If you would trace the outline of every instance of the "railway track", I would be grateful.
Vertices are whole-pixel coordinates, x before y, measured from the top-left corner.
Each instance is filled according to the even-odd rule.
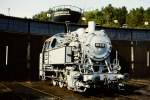
[[[140,84],[146,85],[150,85],[150,80],[139,80],[131,79],[129,82],[129,83]]]
[[[42,91],[38,89],[33,88],[26,85],[22,84],[22,82],[12,82],[14,83],[2,82],[4,83],[0,83],[0,87],[4,88],[5,90],[9,90],[7,91],[2,91],[0,95],[0,100],[62,100],[62,98],[46,92]]]
[[[60,96],[61,98],[62,100],[62,98],[66,100],[71,100],[69,99],[74,100],[80,100],[78,99],[83,100],[103,100],[101,99],[106,100],[110,99],[115,100],[117,100],[115,99],[120,100],[128,100],[126,99],[133,100],[141,100],[141,98],[145,99],[146,100],[150,99],[150,96],[144,93],[141,93],[140,95],[136,92],[134,92],[134,90],[131,92],[126,94],[118,93],[110,92],[110,96],[108,91],[108,94],[106,90],[103,94],[103,91],[100,91],[94,94],[89,94],[91,95],[87,94],[89,95],[84,95],[73,92],[66,89],[61,89],[58,87],[49,86],[49,85],[46,87],[52,87],[52,88],[57,90],[57,87],[59,90],[57,91],[61,91],[64,90],[62,91],[66,93],[62,93],[62,95],[73,95],[69,98],[68,98]],[[138,82],[135,82],[135,84],[138,84]],[[58,93],[55,94],[59,95]],[[47,90],[46,93],[48,93]],[[129,88],[131,89],[130,86]],[[133,80],[132,82],[134,82]],[[148,83],[147,81],[146,83]]]
[[[113,95],[115,96],[112,96],[113,100],[150,100],[150,81],[148,80],[137,80],[133,79],[135,80],[130,80],[127,84],[130,86],[126,88],[128,89],[127,90],[123,92],[118,93],[120,92],[118,92]],[[92,96],[92,98],[96,98],[94,97]],[[107,98],[105,99],[107,100]],[[108,99],[110,99],[109,97]],[[106,93],[107,95],[107,92]]]
[[[146,89],[144,90],[143,88],[141,89],[134,90],[131,92],[126,93],[128,94],[120,93],[116,92],[116,94],[114,91],[110,92],[105,91],[101,90],[92,91],[88,94],[84,94],[78,93],[71,91],[70,91],[65,88],[61,88],[53,86],[52,85],[51,87],[49,82],[33,82],[29,83],[23,82],[11,82],[13,83],[5,82],[0,82],[0,89],[2,92],[11,94],[12,95],[16,98],[20,98],[18,99],[1,99],[1,96],[0,96],[0,100],[111,100],[109,99],[114,100],[149,100],[150,98],[149,92],[145,93],[140,91],[147,91]],[[134,84],[132,83],[139,85],[139,84],[142,86],[150,86],[148,83],[150,82],[148,81],[140,81],[133,80],[129,81],[130,84]],[[133,89],[129,87],[129,89],[130,89],[132,90]],[[0,90],[0,94],[1,94],[1,92]]]
[[[25,87],[33,90],[38,92],[49,96],[53,98],[53,100],[63,100],[63,98],[57,96],[44,91],[34,88],[24,84],[20,83],[17,83]]]

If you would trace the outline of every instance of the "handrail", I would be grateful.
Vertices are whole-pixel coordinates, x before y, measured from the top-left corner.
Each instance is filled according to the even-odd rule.
[[[55,11],[67,9],[69,9],[75,11],[81,12],[84,11],[80,8],[76,6],[68,5],[59,5],[61,6],[56,6],[52,8],[54,12]]]

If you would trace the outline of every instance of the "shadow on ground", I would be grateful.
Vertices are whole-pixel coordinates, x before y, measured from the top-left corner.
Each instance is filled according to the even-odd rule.
[[[128,84],[129,85],[126,85],[125,89],[120,91],[119,90],[115,90],[106,88],[90,89],[88,92],[84,93],[82,93],[82,95],[88,97],[89,96],[90,97],[91,96],[103,98],[104,97],[118,97],[120,95],[124,96],[137,95],[143,95],[140,93],[134,91],[136,91],[146,87],[145,85],[140,85],[140,86]]]
[[[0,93],[0,100],[43,100],[41,97],[33,95],[34,94],[24,93],[16,93],[13,91],[9,92],[6,92]]]

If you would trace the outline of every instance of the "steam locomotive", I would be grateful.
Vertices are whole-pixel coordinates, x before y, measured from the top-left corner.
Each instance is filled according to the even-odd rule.
[[[85,28],[80,28],[75,31],[71,32],[63,33],[59,33],[51,37],[46,40],[43,46],[42,52],[40,54],[40,74],[40,78],[43,80],[50,78],[51,79],[54,86],[58,85],[60,88],[65,87],[66,87],[70,90],[81,92],[85,92],[87,89],[100,87],[104,86],[109,87],[117,87],[115,88],[120,89],[124,86],[123,81],[125,80],[125,76],[124,75],[120,73],[121,67],[119,63],[118,57],[116,51],[116,57],[111,64],[110,55],[112,47],[111,41],[107,35],[104,30],[95,30],[95,22],[91,21],[88,24],[88,28],[84,29]]]

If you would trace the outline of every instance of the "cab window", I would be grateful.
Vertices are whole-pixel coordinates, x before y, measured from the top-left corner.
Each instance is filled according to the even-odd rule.
[[[45,50],[49,49],[50,41],[46,42],[45,42],[44,46],[44,50]]]

